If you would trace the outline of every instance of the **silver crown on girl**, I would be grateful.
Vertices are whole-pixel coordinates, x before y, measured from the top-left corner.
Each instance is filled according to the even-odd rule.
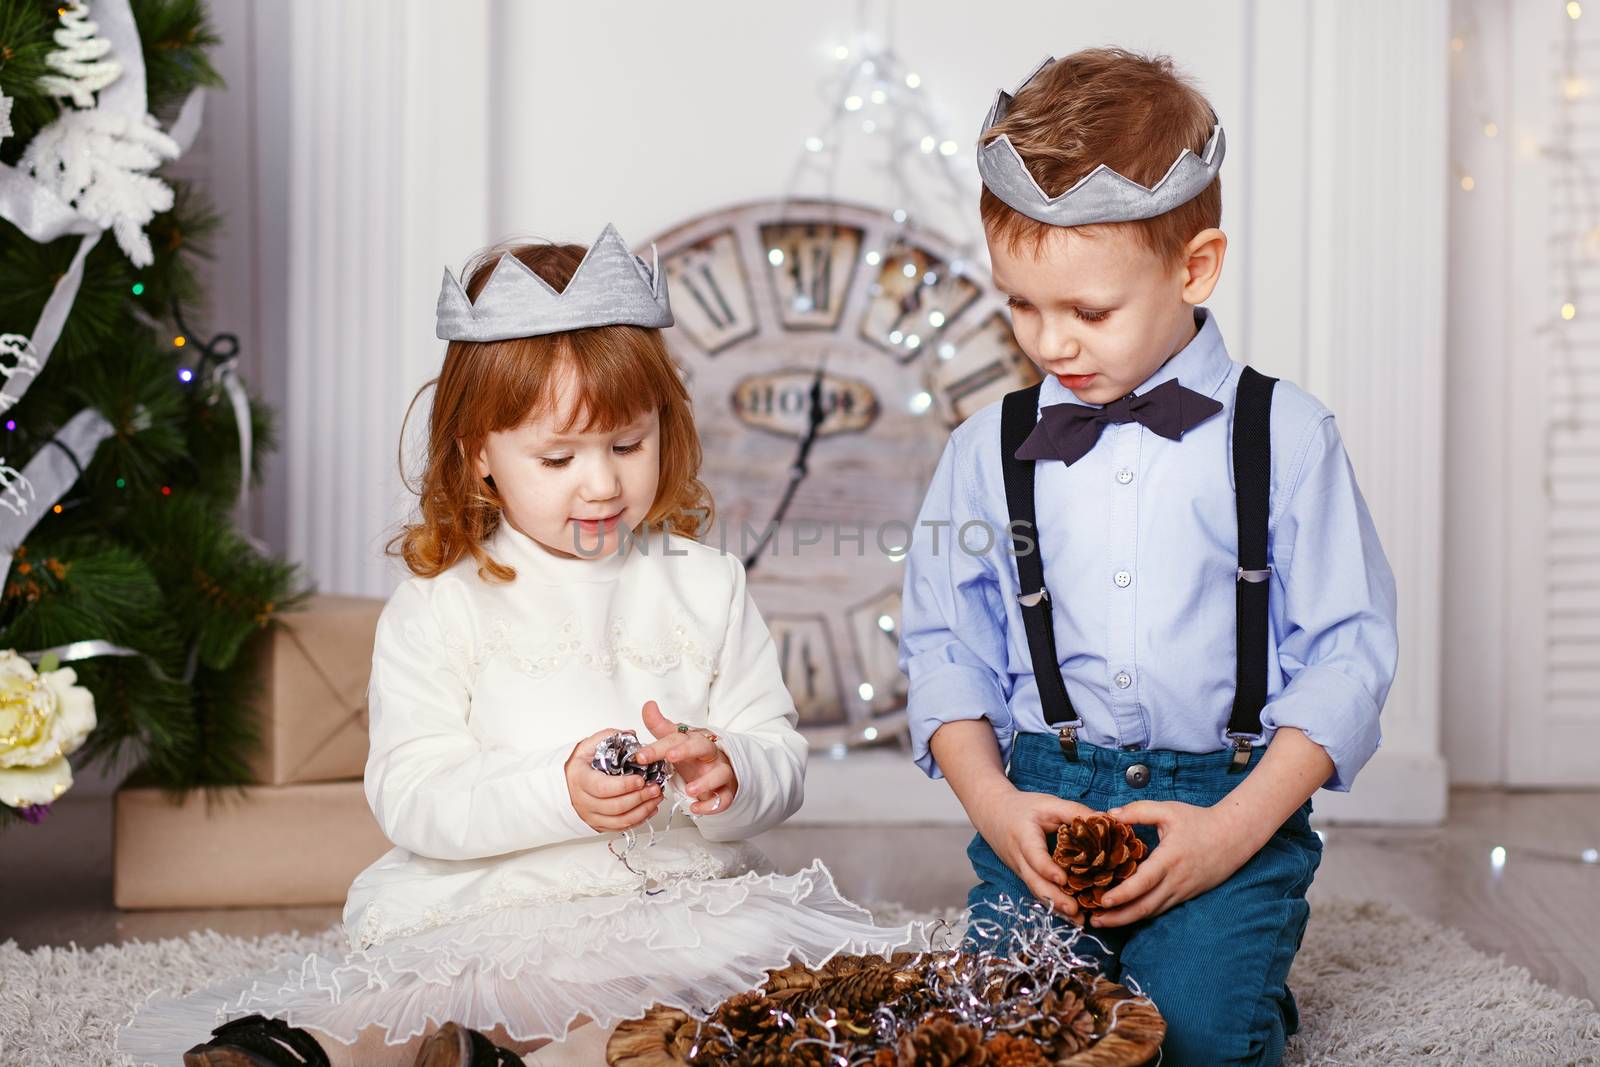
[[[1146,219],[1165,213],[1195,197],[1217,177],[1225,154],[1225,137],[1221,124],[1215,124],[1200,156],[1185,148],[1160,181],[1148,188],[1102,163],[1061,194],[1051,198],[1042,190],[1006,134],[984,143],[989,131],[1009,113],[1014,97],[1057,60],[1048,56],[1011,93],[1000,89],[980,131],[977,161],[982,183],[1006,204],[1027,217],[1055,226],[1075,226]]]
[[[440,339],[482,342],[541,335],[607,325],[632,325],[659,329],[673,325],[665,275],[652,244],[650,265],[632,253],[615,228],[609,223],[588,251],[565,288],[559,292],[509,252],[501,255],[475,302],[468,299],[464,288],[446,267],[438,299],[436,334]]]

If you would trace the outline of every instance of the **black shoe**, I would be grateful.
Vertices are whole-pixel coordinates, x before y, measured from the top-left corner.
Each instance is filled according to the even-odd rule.
[[[495,1045],[484,1034],[448,1021],[422,1044],[413,1067],[521,1067],[522,1058],[511,1051]]]
[[[224,1024],[212,1031],[212,1040],[189,1050],[183,1057],[184,1067],[330,1067],[329,1060],[318,1042],[306,1031],[290,1027],[282,1021],[254,1014]]]

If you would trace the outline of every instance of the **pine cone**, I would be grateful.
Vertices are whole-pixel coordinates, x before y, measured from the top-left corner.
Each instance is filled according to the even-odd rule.
[[[981,1067],[987,1063],[988,1057],[983,1045],[982,1032],[975,1027],[964,1026],[947,1018],[933,1018],[922,1023],[914,1030],[902,1036],[899,1043],[899,1067]]]
[[[1006,1034],[1038,1046],[1048,1062],[1077,1053],[1094,1043],[1095,1019],[1076,983],[1059,983],[1046,993],[1036,1006],[1037,1015],[1021,1020],[1014,1019],[1006,1024]]]
[[[1104,814],[1076,818],[1059,827],[1054,859],[1067,873],[1067,888],[1085,910],[1095,910],[1103,907],[1102,898],[1105,893],[1131,876],[1146,853],[1146,846],[1135,835],[1132,827]]]
[[[993,1035],[984,1045],[988,1058],[988,1067],[1050,1067],[1054,1060],[1046,1055],[1038,1044],[1026,1038],[1007,1033]]]
[[[737,994],[723,1001],[714,1014],[715,1021],[726,1027],[740,1045],[777,1045],[790,1029],[783,1025],[776,1011],[777,1005],[759,992],[751,991]]]

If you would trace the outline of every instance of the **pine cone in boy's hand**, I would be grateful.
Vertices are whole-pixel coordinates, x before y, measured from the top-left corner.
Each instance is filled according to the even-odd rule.
[[[1053,859],[1066,871],[1068,891],[1084,910],[1103,909],[1103,895],[1132,875],[1146,853],[1146,845],[1136,837],[1132,827],[1101,812],[1060,825]]]

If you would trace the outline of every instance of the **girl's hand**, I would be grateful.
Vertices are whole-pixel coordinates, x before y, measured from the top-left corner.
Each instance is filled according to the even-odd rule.
[[[686,791],[696,802],[688,809],[692,815],[708,815],[725,810],[730,806],[738,790],[738,781],[731,762],[727,756],[711,739],[714,735],[702,729],[691,728],[686,732],[680,732],[677,725],[663,715],[655,701],[649,701],[642,708],[643,723],[656,740],[638,752],[635,757],[641,764],[666,759],[683,779]]]
[[[1244,865],[1254,853],[1250,828],[1235,825],[1231,817],[1215,808],[1199,807],[1179,802],[1137,801],[1107,812],[1126,823],[1155,826],[1161,842],[1139,866],[1133,876],[1104,895],[1105,910],[1095,913],[1091,921],[1095,927],[1109,928],[1125,926],[1159,914],[1222,883]]]
[[[1046,844],[1046,836],[1074,818],[1094,814],[1093,810],[1082,804],[1041,793],[1018,791],[1009,781],[1004,780],[968,810],[976,829],[997,855],[1024,883],[1033,896],[1073,922],[1080,922],[1080,907],[1065,888],[1066,873],[1054,860]]]
[[[648,821],[659,811],[661,792],[658,787],[646,784],[644,778],[636,774],[610,775],[594,769],[591,763],[599,742],[619,730],[608,727],[579,742],[566,762],[564,769],[570,799],[576,812],[587,825],[600,832],[621,832]]]

